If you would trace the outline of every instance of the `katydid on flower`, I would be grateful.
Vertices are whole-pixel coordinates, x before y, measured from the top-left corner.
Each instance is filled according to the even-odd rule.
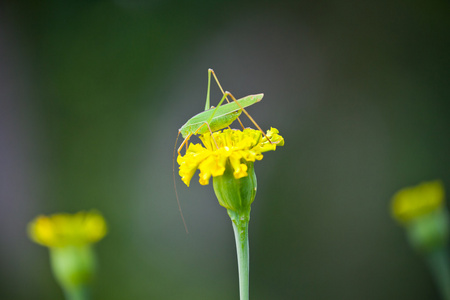
[[[263,98],[264,94],[261,93],[244,97],[237,100],[230,92],[224,91],[219,82],[217,77],[212,69],[208,69],[208,86],[205,106],[205,110],[197,114],[188,120],[178,131],[177,139],[176,139],[173,156],[173,175],[175,192],[180,213],[186,232],[188,233],[187,227],[183,215],[178,197],[175,176],[175,150],[180,132],[184,140],[178,149],[178,154],[181,155],[180,151],[185,144],[187,149],[189,139],[192,135],[203,134],[209,131],[212,135],[213,131],[217,131],[227,127],[237,119],[244,130],[244,127],[242,123],[239,119],[240,113],[244,112],[251,121],[266,138],[271,143],[270,139],[266,135],[245,109],[247,107],[259,102]],[[211,74],[212,74],[223,95],[222,99],[218,103],[217,107],[210,106],[210,96]],[[228,99],[228,95],[233,101],[232,103]],[[222,104],[225,99],[227,103],[222,105]]]

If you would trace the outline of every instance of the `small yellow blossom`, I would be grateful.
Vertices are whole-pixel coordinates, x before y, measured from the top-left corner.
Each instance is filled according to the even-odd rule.
[[[441,209],[443,205],[444,193],[444,188],[441,181],[436,181],[424,182],[416,186],[404,188],[394,195],[392,201],[392,213],[395,218],[402,223],[406,223],[420,216],[425,215],[433,211]]]
[[[98,241],[104,237],[107,231],[106,223],[102,215],[94,211],[89,212],[79,212],[75,214],[57,214],[50,216],[39,216],[29,224],[28,229],[29,234],[32,240],[42,245],[49,247],[80,246],[93,243]]]
[[[176,161],[180,164],[179,173],[183,182],[188,186],[197,169],[199,169],[200,184],[207,185],[211,176],[215,177],[223,175],[228,162],[234,170],[233,176],[237,179],[244,177],[248,175],[246,162],[252,162],[263,159],[263,152],[275,150],[277,146],[284,146],[284,138],[278,134],[278,129],[272,128],[266,132],[267,138],[262,135],[260,131],[248,128],[243,130],[226,129],[222,131],[213,132],[211,136],[209,132],[199,137],[204,144],[204,148],[201,144],[190,144],[184,156],[179,155]]]

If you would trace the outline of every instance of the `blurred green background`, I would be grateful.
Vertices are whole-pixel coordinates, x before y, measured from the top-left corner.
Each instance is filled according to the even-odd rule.
[[[395,190],[439,177],[450,190],[450,1],[165,1],[161,0],[69,1],[7,1],[0,4],[0,299],[62,299],[62,293],[52,277],[46,249],[30,242],[26,235],[26,224],[37,215],[97,208],[103,213],[111,228],[107,237],[96,246],[100,268],[93,299],[238,299],[238,281],[234,240],[230,219],[215,198],[212,186],[199,186],[197,175],[187,189],[177,177],[178,191],[190,234],[185,233],[176,202],[172,179],[172,152],[178,129],[186,120],[204,108],[208,68],[214,68],[224,88],[238,97],[263,92],[264,100],[248,109],[264,130],[276,126],[287,142],[255,165],[259,185],[250,223],[251,299],[439,299],[423,259],[409,248],[403,230],[389,217],[389,201]],[[218,89],[213,86],[213,104],[221,98]]]

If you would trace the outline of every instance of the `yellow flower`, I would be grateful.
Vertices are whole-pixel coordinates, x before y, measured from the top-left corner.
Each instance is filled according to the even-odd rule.
[[[89,212],[79,212],[75,214],[57,214],[50,216],[39,216],[29,224],[28,229],[29,234],[32,240],[42,245],[49,247],[80,246],[93,243],[98,241],[104,237],[107,231],[107,227],[104,219],[101,214],[94,211]]]
[[[444,188],[441,181],[436,181],[424,182],[416,186],[404,188],[395,194],[392,199],[392,212],[394,217],[401,223],[407,223],[416,218],[434,211],[441,209],[443,205],[444,193]]]
[[[180,164],[179,172],[183,182],[188,186],[197,169],[199,169],[200,184],[207,185],[211,176],[216,177],[224,174],[227,162],[230,163],[234,171],[233,174],[236,179],[248,176],[246,162],[253,162],[256,160],[260,160],[264,157],[261,153],[268,151],[275,150],[277,146],[284,146],[284,139],[278,133],[278,129],[272,128],[267,131],[267,136],[271,142],[270,142],[257,130],[247,128],[242,131],[240,130],[226,129],[222,131],[213,132],[212,136],[209,132],[199,137],[204,144],[204,148],[201,144],[190,144],[184,156],[179,155],[176,161]]]

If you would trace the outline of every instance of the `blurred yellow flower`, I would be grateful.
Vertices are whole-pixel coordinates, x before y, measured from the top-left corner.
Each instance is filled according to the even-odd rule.
[[[32,240],[39,244],[50,247],[80,246],[93,243],[98,241],[104,237],[107,231],[106,223],[102,215],[94,211],[88,212],[79,212],[75,214],[55,214],[51,216],[38,216],[36,219],[29,223],[28,230],[30,236]]]
[[[179,165],[179,174],[186,185],[189,186],[191,179],[198,168],[200,170],[199,179],[200,184],[207,185],[211,176],[216,177],[224,174],[226,168],[226,164],[230,163],[234,171],[233,174],[236,179],[244,177],[248,175],[246,162],[253,162],[256,160],[260,160],[264,157],[261,153],[268,151],[275,150],[277,146],[284,146],[284,138],[278,134],[278,129],[272,128],[266,132],[267,138],[262,136],[261,132],[257,130],[247,128],[243,130],[226,129],[222,131],[213,132],[212,136],[209,132],[200,137],[205,147],[200,144],[190,144],[184,156],[179,155],[177,161]]]
[[[437,181],[424,182],[416,186],[404,188],[395,194],[392,199],[392,214],[400,223],[407,223],[418,217],[440,209],[443,205],[444,193],[444,188],[440,180],[435,180]]]

